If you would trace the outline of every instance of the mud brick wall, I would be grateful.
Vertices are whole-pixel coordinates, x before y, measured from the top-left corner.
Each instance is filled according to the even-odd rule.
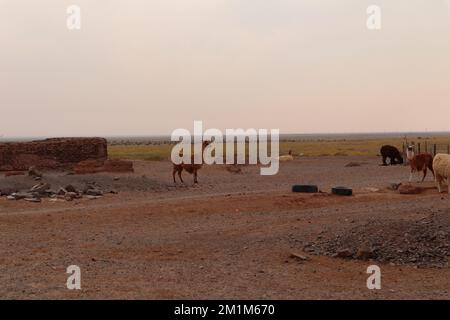
[[[100,138],[54,138],[44,140],[28,142],[8,143],[0,143],[0,171],[25,170],[32,166],[40,168],[54,168],[73,167],[76,163],[86,160],[99,160],[103,161],[107,159],[107,143],[106,139]]]

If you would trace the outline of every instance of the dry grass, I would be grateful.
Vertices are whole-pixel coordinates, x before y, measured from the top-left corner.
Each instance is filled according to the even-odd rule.
[[[312,156],[374,156],[378,155],[381,146],[387,144],[396,146],[400,149],[405,140],[399,138],[388,138],[384,139],[346,140],[326,140],[304,141],[280,141],[280,154],[287,154],[290,149],[295,155]],[[148,145],[110,145],[108,150],[110,158],[117,158],[137,160],[165,160],[170,159],[170,153],[173,145],[168,144]],[[450,143],[450,137],[440,137],[423,139],[419,137],[414,138],[409,138],[409,142],[414,141],[416,144],[421,143],[421,149],[423,152],[426,144],[428,145],[428,151],[432,151],[433,144],[438,144],[437,152],[447,152],[447,147]]]
[[[108,152],[109,158],[113,159],[118,158],[122,159],[141,160],[165,160],[170,159],[170,153],[173,145],[165,144],[160,145],[116,145],[108,146]]]

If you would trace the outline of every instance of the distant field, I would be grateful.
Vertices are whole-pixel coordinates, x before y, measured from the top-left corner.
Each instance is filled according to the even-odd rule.
[[[290,149],[295,155],[312,156],[375,156],[379,154],[380,147],[385,144],[390,144],[396,146],[400,149],[405,141],[403,138],[393,138],[367,139],[352,139],[316,140],[280,141],[280,154],[287,154]],[[132,141],[128,142],[120,142],[120,144],[112,144],[108,146],[109,158],[118,158],[138,160],[165,160],[170,158],[170,153],[173,146],[167,142],[157,142]],[[446,137],[439,136],[423,138],[419,137],[408,137],[408,143],[414,142],[421,145],[421,151],[425,151],[426,144],[430,153],[433,149],[433,145],[437,143],[437,152],[447,152],[450,144],[450,136]]]
[[[170,159],[170,155],[173,145],[165,144],[158,145],[112,145],[108,146],[108,152],[109,158],[116,158],[136,160],[163,160]]]

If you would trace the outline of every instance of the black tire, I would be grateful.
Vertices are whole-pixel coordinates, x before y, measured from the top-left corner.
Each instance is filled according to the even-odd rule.
[[[336,195],[345,196],[352,196],[353,194],[353,190],[351,188],[343,187],[336,187],[332,188],[332,193]]]
[[[292,192],[305,193],[318,193],[319,189],[318,190],[318,186],[314,185],[294,185],[292,188]]]

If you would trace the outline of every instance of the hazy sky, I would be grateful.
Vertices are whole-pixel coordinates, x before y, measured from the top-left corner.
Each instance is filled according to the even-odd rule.
[[[38,0],[0,0],[0,136],[22,136],[170,134],[176,128],[192,128],[194,120],[203,120],[206,128],[278,128],[284,133],[450,130],[450,0],[155,0]],[[369,32],[366,27],[366,9],[371,3],[382,7],[382,30]],[[69,31],[66,26],[66,9],[71,3],[81,6],[82,27],[80,31]]]

